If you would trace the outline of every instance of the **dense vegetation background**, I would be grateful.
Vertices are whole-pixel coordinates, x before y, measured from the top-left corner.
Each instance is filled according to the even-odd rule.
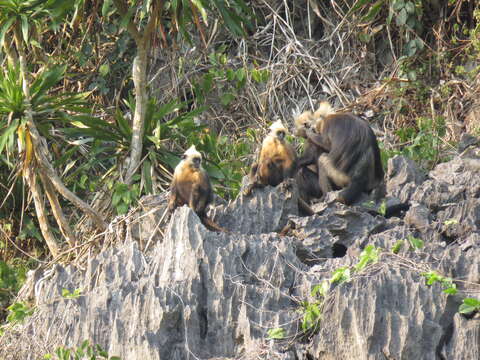
[[[463,132],[480,136],[480,58],[480,4],[473,0],[329,0],[256,0],[252,1],[192,0],[151,1],[129,0],[77,0],[70,2],[55,0],[1,0],[0,5],[0,255],[0,320],[7,315],[6,308],[23,282],[27,270],[49,261],[69,262],[90,247],[113,217],[127,213],[141,195],[159,193],[167,189],[178,155],[192,143],[202,151],[217,193],[227,199],[236,196],[241,180],[269,123],[278,117],[291,127],[293,115],[304,110],[314,108],[319,100],[329,99],[337,108],[350,110],[369,119],[381,142],[383,160],[402,152],[427,169],[448,158]],[[302,142],[291,138],[300,147]]]

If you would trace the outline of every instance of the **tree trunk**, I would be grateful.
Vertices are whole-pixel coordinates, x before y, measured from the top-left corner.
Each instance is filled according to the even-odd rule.
[[[126,174],[125,183],[130,185],[133,181],[133,177],[140,164],[143,146],[144,125],[148,98],[147,97],[146,82],[147,56],[146,41],[141,41],[137,43],[137,54],[134,60],[133,65],[132,75],[136,93],[136,104],[132,127],[132,134],[130,160]]]
[[[63,212],[56,193],[54,188],[47,176],[43,172],[40,168],[39,174],[42,182],[47,196],[51,205],[52,211],[55,218],[60,228],[61,232],[66,239],[68,244],[72,248],[76,246],[76,238]]]
[[[47,245],[51,253],[54,258],[59,254],[60,248],[55,238],[50,230],[50,225],[48,221],[44,202],[44,198],[40,187],[35,176],[32,163],[28,167],[25,172],[25,178],[33,197],[38,221],[39,221],[40,229]]]

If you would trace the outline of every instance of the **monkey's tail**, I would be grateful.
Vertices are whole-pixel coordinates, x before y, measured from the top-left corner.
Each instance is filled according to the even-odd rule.
[[[205,215],[200,217],[202,223],[208,230],[218,232],[229,233],[229,231],[225,229],[210,219]]]

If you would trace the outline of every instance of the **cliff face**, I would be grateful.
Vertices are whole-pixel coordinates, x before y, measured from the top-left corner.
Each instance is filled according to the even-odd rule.
[[[116,222],[105,239],[115,243],[78,266],[57,266],[36,276],[35,299],[37,310],[25,323],[8,332],[0,341],[0,357],[7,359],[38,358],[60,346],[76,346],[86,339],[125,359],[218,359],[480,359],[480,320],[477,315],[466,317],[457,312],[464,297],[480,297],[480,159],[458,158],[437,166],[427,177],[420,173],[412,162],[398,156],[389,162],[387,187],[390,205],[400,200],[412,202],[410,209],[396,217],[385,218],[367,206],[346,207],[328,200],[314,206],[318,213],[311,217],[298,217],[296,205],[298,195],[294,184],[287,182],[275,188],[258,189],[251,198],[240,197],[230,205],[218,205],[209,212],[221,225],[231,230],[232,234],[217,234],[206,230],[188,207],[178,208],[165,230],[160,226],[165,205],[164,197],[145,199],[143,209],[133,214],[129,223]],[[304,315],[301,302],[316,303],[310,291],[340,267],[357,265],[361,252],[368,244],[380,248],[378,261],[351,275],[350,281],[331,284],[329,292],[319,306],[322,312],[316,331],[302,332],[301,325]],[[456,295],[444,294],[442,284],[427,285],[421,273],[430,271],[453,278],[459,291]],[[283,340],[268,340],[268,329],[284,328]],[[63,289],[83,289],[79,298],[66,299],[61,296]],[[415,249],[407,238],[422,239],[425,246]],[[286,237],[277,234],[288,222],[291,229]],[[404,240],[402,247],[394,253],[390,250],[400,240]]]

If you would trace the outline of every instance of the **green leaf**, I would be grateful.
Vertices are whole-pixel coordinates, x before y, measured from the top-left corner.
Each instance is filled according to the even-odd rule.
[[[333,272],[332,277],[330,280],[331,283],[340,283],[350,281],[350,270],[348,266],[344,266],[337,269]]]
[[[29,44],[28,38],[29,26],[28,19],[26,15],[22,15],[21,18],[21,26],[23,38],[25,44]]]
[[[223,106],[228,106],[232,100],[233,101],[235,99],[235,95],[231,93],[226,93],[220,96],[220,100]]]
[[[12,121],[12,122],[3,132],[0,136],[0,154],[1,154],[7,142],[17,129],[19,124],[19,120],[17,119],[16,119]]]
[[[319,284],[314,286],[312,289],[311,293],[312,297],[318,297],[316,296],[326,297],[327,294],[330,288],[330,284],[328,281],[324,280]]]
[[[282,328],[276,328],[272,329],[269,329],[267,332],[269,340],[270,339],[282,339],[286,337],[286,333],[284,329]]]
[[[111,10],[113,0],[105,0],[103,1],[102,10],[102,16],[107,18],[110,12],[110,8]]]
[[[418,249],[422,249],[424,247],[424,243],[421,239],[413,237],[412,235],[408,235],[408,237],[407,238],[412,248],[416,250]]]
[[[16,19],[15,17],[11,17],[4,23],[0,29],[0,48],[3,48],[4,44],[4,40],[6,32],[7,32],[15,21]]]
[[[358,10],[367,3],[372,0],[357,0],[350,10],[349,11],[347,15],[352,14],[352,13],[357,11]]]
[[[405,8],[408,13],[409,14],[413,14],[411,15],[415,14],[415,6],[412,2],[408,2],[405,4]]]
[[[405,7],[405,3],[404,0],[395,0],[393,4],[393,8],[396,12],[397,11],[404,8]]]
[[[368,264],[377,262],[379,257],[379,249],[372,245],[369,245],[365,247],[365,248],[361,253],[359,262],[354,266],[354,270],[358,272],[364,269]]]
[[[145,160],[142,166],[142,176],[144,181],[145,191],[148,194],[152,194],[153,192],[152,178],[151,175],[152,165],[150,161],[149,160]]]
[[[384,4],[384,0],[380,0],[371,6],[369,11],[362,19],[363,22],[369,22],[375,19],[375,18],[381,9]]]
[[[405,9],[403,7],[398,14],[398,15],[396,18],[396,25],[398,26],[402,26],[406,24],[407,18],[407,13]]]
[[[459,312],[463,314],[467,314],[471,313],[475,311],[480,311],[480,300],[479,300],[475,298],[465,298],[459,308]]]
[[[392,253],[397,254],[398,254],[402,247],[404,242],[404,240],[398,240],[394,245],[391,250]]]
[[[110,69],[110,67],[108,63],[107,63],[100,65],[99,71],[102,77],[104,77],[109,73]]]

